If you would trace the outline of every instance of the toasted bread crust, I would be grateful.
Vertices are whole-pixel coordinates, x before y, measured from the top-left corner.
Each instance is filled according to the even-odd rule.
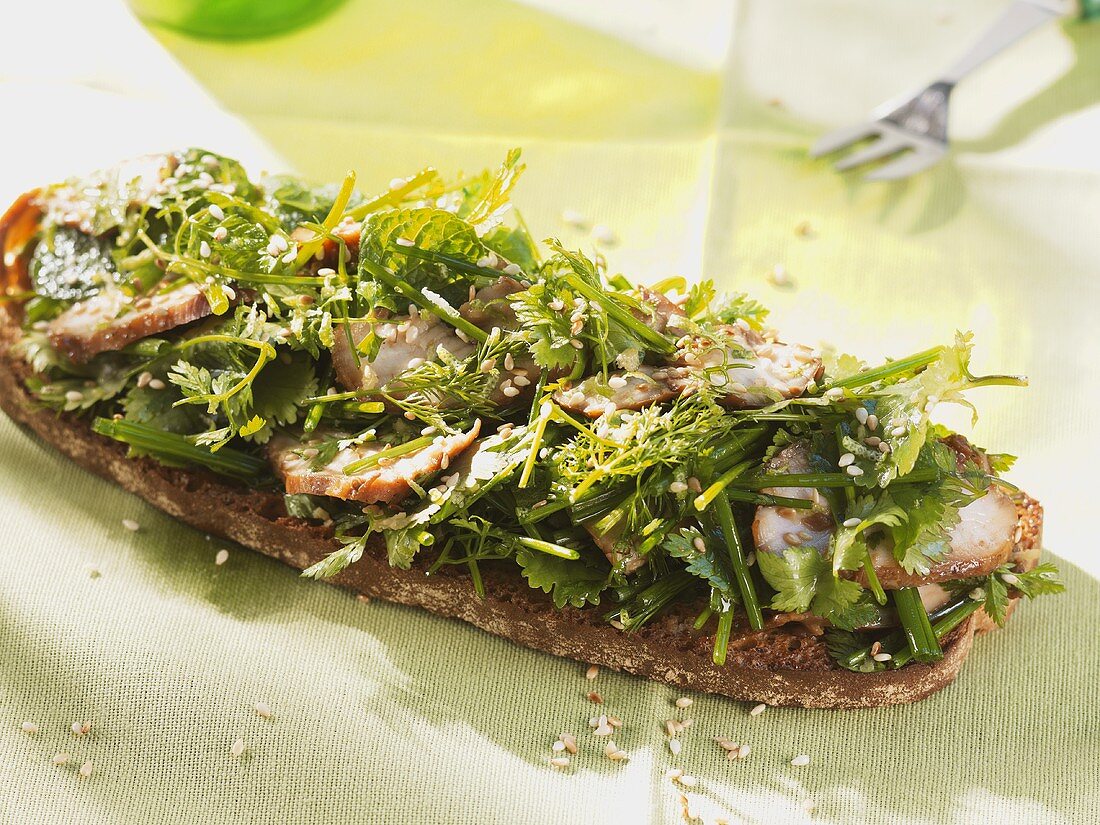
[[[632,634],[616,630],[600,618],[601,610],[556,609],[545,594],[528,587],[513,564],[487,565],[483,573],[487,598],[479,601],[465,572],[448,569],[427,577],[425,563],[403,570],[390,567],[383,552],[367,552],[363,559],[336,577],[333,582],[365,595],[424,608],[440,615],[457,618],[522,645],[572,659],[638,674],[673,686],[725,695],[739,700],[820,708],[861,708],[907,703],[921,699],[952,683],[970,650],[975,632],[987,628],[980,612],[956,629],[945,642],[942,662],[865,674],[840,669],[832,663],[821,640],[796,621],[755,633],[744,627],[735,628],[726,665],[719,667],[711,660],[712,635],[691,630],[698,605],[677,605]],[[286,516],[281,494],[241,487],[205,472],[166,467],[148,458],[129,459],[124,445],[93,434],[86,420],[56,413],[37,405],[23,385],[29,369],[11,349],[20,336],[16,308],[0,306],[0,409],[89,471],[112,481],[195,528],[237,542],[302,570],[339,546],[328,528]],[[1018,549],[1022,557],[1039,548],[1043,512],[1036,502],[1025,498],[1019,505]]]

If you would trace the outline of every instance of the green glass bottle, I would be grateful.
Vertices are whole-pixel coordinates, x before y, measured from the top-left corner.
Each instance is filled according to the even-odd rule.
[[[225,40],[257,39],[290,32],[318,21],[346,0],[129,0],[138,17],[148,25],[159,26],[198,38]]]

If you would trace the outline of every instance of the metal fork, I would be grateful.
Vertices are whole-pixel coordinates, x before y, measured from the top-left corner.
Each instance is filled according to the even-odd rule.
[[[811,149],[810,156],[817,157],[832,153],[866,139],[877,138],[872,143],[849,154],[834,165],[837,170],[845,170],[900,155],[891,161],[869,172],[865,177],[870,180],[889,180],[907,177],[933,165],[943,157],[948,147],[947,123],[949,97],[956,84],[979,66],[1041,26],[1065,13],[1071,4],[1057,0],[1015,0],[971,48],[936,81],[907,98],[887,102],[873,111],[871,121],[832,132],[819,139]]]

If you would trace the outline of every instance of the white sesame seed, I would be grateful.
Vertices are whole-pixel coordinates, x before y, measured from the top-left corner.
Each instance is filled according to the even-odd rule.
[[[880,438],[876,436],[870,436],[864,439],[864,443],[868,446],[877,448],[881,442]]]
[[[686,483],[681,481],[675,481],[669,484],[669,492],[677,495],[686,492],[688,488]]]
[[[588,220],[583,214],[576,210],[572,209],[567,209],[562,212],[561,218],[564,223],[573,227],[582,229],[588,224]]]
[[[405,247],[411,247],[415,246],[414,241],[403,237],[398,237],[395,242],[397,245]]]
[[[152,372],[144,371],[139,374],[136,384],[138,388],[143,388],[147,386],[153,378]]]
[[[702,493],[702,487],[701,483],[697,477],[692,476],[687,479],[687,483],[690,490],[696,493]]]
[[[200,242],[199,251],[200,257],[206,258],[210,257],[211,253],[211,247],[207,241],[204,240]]]
[[[488,256],[483,256],[477,260],[476,265],[481,268],[490,268],[492,261]]]
[[[810,756],[805,754],[798,754],[790,761],[791,766],[800,767],[807,766],[810,762]]]
[[[877,416],[873,414],[868,415],[866,424],[868,428],[872,431],[877,430],[879,424],[879,420]]]
[[[35,734],[39,732],[39,727],[36,723],[29,721],[24,721],[21,726],[22,731],[28,734]]]
[[[559,753],[565,750],[565,744],[560,739],[552,743],[551,747],[553,751]]]
[[[905,426],[901,425],[893,428],[889,431],[889,435],[893,437],[901,437],[905,435],[907,431]]]
[[[88,760],[83,763],[79,769],[78,774],[83,778],[87,778],[92,774],[93,770],[93,764],[91,760]]]
[[[84,395],[81,391],[71,390],[65,393],[65,401],[72,403],[78,403],[84,401]]]
[[[548,303],[548,307],[554,311],[559,312],[563,310],[565,306],[564,302],[560,298],[556,298]]]
[[[407,179],[398,177],[394,177],[389,182],[388,187],[391,191],[399,189],[406,185]]]
[[[858,477],[864,475],[864,470],[857,466],[853,465],[847,467],[846,470],[847,474],[853,477]]]
[[[978,587],[973,589],[969,592],[969,596],[972,600],[977,601],[983,601],[986,596],[985,589]]]
[[[270,707],[266,702],[255,702],[254,709],[255,711],[261,718],[268,719],[272,718],[273,713]]]
[[[675,700],[675,706],[680,709],[683,709],[689,707],[693,704],[693,699],[686,697],[680,697]]]
[[[600,668],[596,665],[590,665],[587,669],[585,673],[585,678],[589,680],[594,680],[597,676]]]
[[[769,273],[768,278],[771,284],[778,287],[790,285],[791,280],[789,274],[786,268],[783,264],[776,264]]]
[[[886,442],[881,442],[876,446],[881,453],[885,454],[890,453],[891,449],[890,445]]]
[[[678,783],[686,787],[694,787],[699,783],[696,777],[689,775],[681,775],[674,778]]]
[[[627,380],[621,376],[613,376],[609,378],[608,383],[609,387],[616,389],[620,389],[628,385]]]
[[[852,518],[845,519],[842,524],[844,527],[849,528],[857,527],[861,523],[861,519],[857,517],[850,517]]]
[[[855,459],[854,453],[847,452],[840,456],[838,463],[838,466],[842,468],[846,467],[854,463]]]
[[[505,386],[501,391],[504,396],[511,398],[515,397],[519,395],[521,391],[517,388],[512,386]]]
[[[696,536],[693,541],[693,545],[698,552],[702,553],[706,553],[706,545],[704,539],[700,536]]]
[[[272,247],[276,249],[281,253],[286,252],[289,248],[289,244],[285,237],[279,234],[275,234],[270,237],[269,244]]]
[[[512,276],[516,275],[521,274],[522,270],[520,266],[514,263],[511,263],[504,267],[503,272],[504,274]]]
[[[584,348],[584,344],[579,340],[575,338],[570,339],[570,345],[574,348],[579,350]]]
[[[864,407],[861,406],[856,409],[854,414],[857,420],[860,424],[866,424],[868,417],[868,410]]]
[[[140,529],[140,525],[135,521],[131,519],[122,519],[122,526],[126,529],[132,532],[136,532]]]
[[[317,275],[321,277],[328,277],[332,276],[336,274],[336,270],[332,268],[328,267],[322,267],[317,270]]]
[[[161,390],[165,389],[166,385],[164,381],[158,378],[153,378],[148,382],[148,387],[153,390]]]
[[[613,728],[605,722],[597,726],[593,732],[595,736],[603,737],[612,735],[613,731]]]
[[[784,541],[791,546],[797,546],[801,544],[802,540],[799,534],[795,532],[786,532],[783,536]]]
[[[549,759],[550,764],[555,768],[563,768],[568,766],[570,761],[568,757],[561,756]]]
[[[668,747],[670,751],[673,755],[679,755],[682,749],[682,744],[681,740],[677,739],[670,739],[668,742]]]
[[[325,509],[318,506],[313,509],[311,513],[313,518],[322,521],[328,520],[330,517],[330,513]]]
[[[825,397],[836,400],[844,398],[845,392],[843,388],[836,387],[828,390],[824,393]]]
[[[893,659],[891,653],[881,652],[874,654],[873,659],[877,662],[887,662]]]
[[[608,740],[605,746],[604,750],[605,756],[611,757],[620,750],[619,748],[613,740]]]
[[[737,751],[737,758],[741,760],[745,759],[749,755],[751,751],[751,746],[747,744],[741,744]]]
[[[576,739],[572,734],[566,733],[559,734],[559,739],[563,744],[567,752],[572,754],[576,754],[578,750]]]
[[[227,549],[222,549],[217,552],[215,557],[214,562],[216,566],[220,566],[224,565],[227,561],[229,557],[229,553]]]
[[[512,380],[513,384],[518,387],[525,387],[531,384],[530,379],[520,375],[516,375]]]
[[[1012,573],[1007,573],[1001,576],[1001,580],[1007,585],[1015,585],[1019,583],[1019,578],[1016,574]]]
[[[67,764],[70,758],[70,754],[63,752],[58,752],[53,756],[52,760],[53,764],[59,766]]]
[[[764,703],[759,703],[752,708],[749,713],[752,717],[758,716],[765,712],[768,706]]]
[[[77,736],[83,735],[84,731],[84,727],[82,723],[78,721],[71,723],[70,728],[73,734]]]
[[[217,204],[211,204],[208,208],[208,212],[215,220],[220,221],[224,220],[225,216],[223,211]]]
[[[613,245],[617,243],[617,235],[611,228],[603,224],[597,224],[592,228],[591,237],[598,243],[609,245]]]
[[[245,744],[243,740],[239,738],[231,744],[230,752],[234,757],[238,757],[242,756],[245,750]]]

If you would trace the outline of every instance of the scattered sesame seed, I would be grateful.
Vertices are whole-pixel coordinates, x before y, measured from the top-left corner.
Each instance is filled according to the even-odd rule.
[[[59,766],[67,764],[70,759],[70,754],[63,752],[57,752],[52,759],[53,764]]]
[[[199,251],[200,257],[206,258],[210,257],[211,253],[211,247],[207,241],[204,240],[200,242]]]
[[[227,549],[222,549],[217,552],[215,557],[214,562],[216,566],[221,566],[225,564],[229,557],[229,553]]]
[[[612,735],[613,731],[613,728],[605,723],[604,723],[597,726],[593,732],[595,736],[603,737]]]
[[[598,704],[603,704],[603,699],[602,695],[595,691],[591,691],[587,693],[586,698],[591,702]]]
[[[511,398],[515,397],[519,395],[521,391],[517,388],[513,386],[505,386],[501,391],[504,396]]]
[[[71,390],[66,392],[64,396],[66,401],[72,403],[81,403],[84,399],[84,393],[76,390]]]
[[[801,806],[805,813],[811,813],[816,810],[817,805],[815,800],[811,798],[806,798],[801,802]]]
[[[678,783],[686,787],[694,787],[699,783],[696,777],[689,775],[681,775],[674,778]]]
[[[969,596],[972,600],[977,601],[984,601],[986,594],[984,589],[978,586],[969,592]]]
[[[1007,573],[1001,576],[1001,580],[1007,585],[1015,585],[1019,583],[1019,578],[1016,574],[1012,573]]]
[[[682,744],[681,740],[673,738],[668,741],[668,747],[670,751],[673,755],[679,755],[682,749]]]
[[[92,579],[98,579],[101,575],[101,571],[94,565],[89,564],[84,567],[86,574]]]
[[[847,474],[853,477],[858,477],[864,475],[864,470],[857,466],[853,465],[847,467],[846,470]]]
[[[288,251],[289,245],[285,237],[279,234],[274,234],[270,237],[269,246],[276,249],[281,253]]]
[[[854,463],[855,459],[854,453],[847,452],[840,456],[838,463],[838,466],[842,468],[846,467]]]
[[[869,414],[866,408],[861,406],[856,409],[854,414],[857,420],[861,424],[866,424]]]
[[[563,744],[567,752],[571,754],[576,754],[578,751],[577,743],[575,738],[572,734],[566,733],[559,734],[559,739]]]
[[[256,702],[254,706],[254,710],[261,718],[268,719],[273,718],[273,713],[269,705],[263,702]]]
[[[613,245],[617,243],[618,239],[616,233],[609,227],[603,224],[598,224],[592,227],[591,236],[595,242],[607,245]]]
[[[814,226],[807,220],[801,220],[795,227],[795,233],[801,237],[809,238],[814,236],[815,232]]]
[[[565,751],[565,744],[560,739],[553,742],[551,746],[552,751],[559,753]]]
[[[585,673],[585,678],[589,680],[594,680],[597,676],[599,672],[599,667],[596,665],[590,665],[587,669]]]
[[[851,517],[843,521],[842,525],[847,528],[852,528],[856,527],[861,523],[861,519],[857,517]]]
[[[686,482],[676,481],[670,483],[668,489],[670,493],[677,494],[681,494],[687,491],[688,488]]]
[[[139,374],[136,384],[138,388],[143,388],[147,386],[153,378],[152,372],[144,371]]]
[[[889,431],[889,435],[893,437],[901,437],[905,435],[907,431],[905,425],[900,425],[895,427],[894,427]]]
[[[243,739],[238,738],[231,744],[230,752],[234,757],[238,757],[242,756],[246,748]]]
[[[148,386],[150,389],[159,391],[165,389],[166,385],[164,381],[158,378],[154,378],[149,381]]]
[[[531,381],[527,377],[520,375],[516,375],[512,380],[513,384],[518,387],[525,387],[530,385]]]
[[[78,772],[81,778],[88,778],[93,772],[93,764],[91,760],[83,762]]]
[[[502,270],[504,274],[512,276],[521,274],[522,270],[520,266],[514,263],[510,263]]]
[[[693,545],[698,552],[702,553],[706,553],[706,545],[704,539],[700,536],[696,536],[693,541]]]
[[[680,709],[683,709],[689,707],[693,704],[693,699],[686,697],[680,697],[675,700],[675,706]]]
[[[891,450],[890,445],[886,442],[883,441],[878,444],[877,447],[880,452],[884,454],[888,454]]]
[[[122,519],[121,523],[124,528],[132,532],[136,532],[140,529],[140,525],[135,521],[131,519]]]
[[[614,728],[621,728],[623,724],[622,720],[616,716],[612,715],[607,717],[608,724],[610,724]]]
[[[584,348],[584,344],[579,340],[573,337],[570,341],[570,345],[576,349],[580,350]]]
[[[764,703],[758,703],[749,711],[749,715],[755,717],[760,715],[765,712],[768,706]]]
[[[870,436],[864,439],[864,443],[868,446],[877,448],[881,443],[881,439],[876,436]]]
[[[583,214],[576,210],[571,209],[567,209],[562,212],[561,218],[564,223],[575,228],[583,229],[588,224],[588,220]]]
[[[208,208],[208,213],[216,220],[220,222],[225,219],[225,215],[222,209],[217,204],[211,204]]]
[[[873,655],[873,659],[877,662],[887,662],[892,660],[892,654],[885,652],[881,652]]]
[[[696,477],[692,476],[687,479],[687,483],[690,490],[696,493],[702,493],[702,486],[700,480]]]
[[[313,518],[322,521],[326,521],[331,517],[329,512],[325,509],[318,506],[313,509],[311,513]]]
[[[614,618],[609,624],[614,628],[621,631],[626,631],[626,626],[619,620]]]
[[[81,736],[85,733],[84,726],[81,722],[77,721],[71,724],[70,729],[72,733],[76,736]]]
[[[398,237],[395,242],[397,245],[405,247],[411,247],[415,246],[414,241],[403,237]]]
[[[797,546],[801,544],[802,540],[798,532],[788,532],[783,535],[784,541],[790,546]]]
[[[751,750],[751,746],[743,743],[739,747],[736,753],[737,755],[737,759],[742,760],[746,758],[750,754]]]
[[[332,268],[328,267],[322,267],[317,270],[317,275],[321,277],[327,277],[336,275],[336,271]]]
[[[21,728],[22,731],[28,734],[36,734],[39,730],[39,726],[35,723],[30,721],[26,721],[22,723]]]
[[[777,263],[769,273],[768,278],[769,282],[774,286],[779,287],[789,286],[791,283],[791,279],[785,266]]]
[[[810,762],[810,756],[805,754],[798,754],[790,761],[791,766],[800,767],[807,766]]]
[[[570,761],[568,757],[560,756],[549,759],[549,761],[551,766],[555,768],[563,768],[568,766]]]
[[[405,178],[395,177],[389,181],[388,187],[391,191],[396,190],[401,188],[405,185],[407,181]]]
[[[879,420],[877,416],[873,414],[869,414],[867,418],[866,424],[868,428],[872,431],[877,430],[879,424]]]
[[[843,388],[836,387],[828,390],[824,393],[825,397],[836,400],[844,398],[845,392]]]

